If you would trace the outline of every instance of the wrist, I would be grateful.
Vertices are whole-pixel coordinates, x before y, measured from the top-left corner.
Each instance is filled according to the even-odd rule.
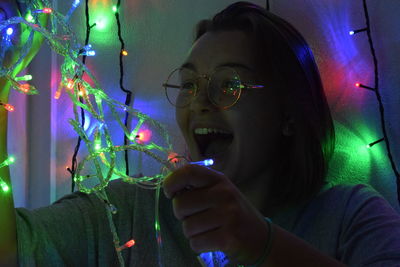
[[[256,262],[252,264],[240,265],[237,267],[260,267],[264,266],[265,261],[266,262],[271,250],[273,240],[274,236],[274,230],[272,221],[268,217],[264,217],[265,221],[267,222],[268,228],[268,235],[263,252]]]

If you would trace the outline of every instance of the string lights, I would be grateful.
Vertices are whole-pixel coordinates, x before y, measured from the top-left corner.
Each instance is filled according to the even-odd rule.
[[[129,248],[135,245],[135,241],[133,239],[131,240],[130,240],[127,242],[122,246],[117,248],[117,251],[121,251],[126,248]]]
[[[71,187],[71,192],[75,191],[75,180],[76,182],[75,176],[77,165],[77,158],[81,143],[82,139],[80,135],[78,135],[78,138],[71,161],[71,168],[67,168],[71,175],[72,180]],[[89,1],[87,0],[85,2],[86,31],[85,44],[84,48],[80,50],[78,54],[80,54],[90,47],[89,42],[91,30],[96,24],[90,26],[89,7]],[[75,75],[73,79],[67,79],[68,83],[67,84],[67,88],[71,90],[74,86],[77,75]],[[83,107],[80,108],[81,114],[81,127],[84,127],[85,121],[85,113]],[[75,10],[80,3],[75,1],[72,6],[70,10]],[[82,64],[85,65],[86,63],[86,59],[87,55],[84,54],[82,58]],[[61,92],[62,88],[58,88],[61,90],[57,90],[57,94],[55,96],[58,100],[60,96],[59,92]],[[79,95],[79,101],[83,104],[83,98]]]
[[[364,88],[372,91],[375,91],[376,89],[362,84],[360,83],[355,83],[355,86],[358,87]]]
[[[15,17],[0,22],[0,32],[13,26],[24,23],[31,31],[21,50],[21,57],[9,68],[0,67],[0,77],[5,77],[10,83],[13,89],[25,94],[38,94],[37,90],[33,85],[28,83],[34,77],[30,76],[16,77],[12,75],[13,71],[22,61],[31,47],[34,33],[40,34],[45,38],[52,49],[64,59],[61,68],[61,80],[53,98],[59,99],[63,91],[67,94],[73,103],[73,111],[74,117],[69,122],[78,135],[80,140],[85,144],[88,154],[72,166],[73,181],[81,192],[94,194],[104,201],[104,205],[118,258],[121,267],[125,265],[120,250],[130,247],[131,242],[121,246],[112,218],[118,211],[109,201],[105,189],[112,177],[118,177],[126,182],[146,188],[155,189],[158,197],[162,181],[166,173],[174,170],[175,158],[171,159],[172,149],[168,135],[163,125],[137,110],[130,107],[131,93],[123,88],[123,70],[122,57],[127,56],[120,30],[119,13],[120,2],[118,2],[116,16],[119,27],[118,36],[121,42],[120,59],[120,87],[127,95],[126,105],[107,97],[97,80],[85,64],[86,57],[95,54],[88,42],[90,38],[87,34],[83,51],[75,35],[71,30],[67,22],[72,12],[65,16],[50,8],[48,0],[42,0],[44,8],[39,8],[40,4],[36,1],[30,1],[27,8],[28,12],[25,17]],[[135,150],[146,154],[161,164],[160,173],[151,176],[131,177],[128,171],[119,169],[116,163],[117,153],[122,152],[126,154],[127,150]],[[104,114],[105,109],[111,112],[112,120],[118,123],[124,135],[124,145],[114,144],[112,134],[109,130]],[[84,111],[98,125],[93,133],[88,132],[84,126]],[[40,24],[37,14],[44,14],[49,16],[50,22],[48,28]],[[155,143],[146,133],[146,129],[158,135],[160,144]],[[137,122],[133,130],[129,130],[127,126],[128,117]],[[159,239],[158,204],[157,200],[156,223],[157,241]],[[124,124],[120,118],[119,114],[120,110],[126,114]],[[5,192],[10,187],[2,180],[1,187]],[[89,187],[85,182],[94,179],[98,182]],[[74,1],[70,11],[78,7],[80,1]],[[88,33],[95,24],[87,26]],[[2,103],[2,107],[11,107],[7,104]],[[87,78],[83,78],[84,73]],[[82,112],[78,112],[79,107]],[[9,159],[6,163],[10,163]]]
[[[121,90],[126,94],[125,105],[130,107],[132,103],[132,91],[128,90],[124,88],[124,66],[123,57],[128,55],[128,53],[125,49],[125,43],[122,34],[120,18],[119,13],[121,2],[121,0],[118,0],[116,5],[113,5],[112,10],[114,12],[117,25],[117,35],[120,43],[119,64],[120,75],[119,84]],[[127,149],[124,154],[125,164],[125,172],[128,176],[130,172],[129,169],[129,155]],[[124,127],[128,127],[129,113],[125,111]],[[128,145],[129,139],[132,141],[129,137],[124,135],[124,145]]]
[[[14,163],[15,162],[15,158],[13,156],[9,156],[5,161],[0,164],[0,169],[4,167],[8,166]],[[5,193],[9,192],[9,184],[8,186],[0,176],[0,184],[1,190]]]
[[[0,102],[0,106],[1,106],[5,109],[10,112],[13,112],[15,109],[13,105],[6,103],[7,104],[3,103]]]
[[[367,31],[368,28],[362,28],[364,29],[353,30],[349,31],[350,36],[351,35],[354,35],[361,32]]]
[[[367,146],[365,147],[370,148],[376,144],[377,144],[384,141],[386,139],[382,138],[378,140],[367,145]]]
[[[373,57],[374,69],[374,87],[367,86],[359,82],[355,83],[355,86],[369,90],[374,92],[379,105],[380,119],[383,138],[381,138],[376,141],[372,142],[365,147],[370,148],[378,143],[385,142],[386,146],[387,154],[391,164],[394,173],[396,178],[397,189],[398,201],[400,204],[400,174],[394,162],[391,150],[390,141],[387,134],[385,118],[385,113],[384,106],[382,102],[382,98],[380,93],[379,84],[378,61],[377,59],[370,28],[370,20],[366,0],[363,0],[363,6],[366,22],[366,27],[361,29],[355,30],[350,31],[349,34],[353,36],[358,33],[365,32],[367,33],[368,40],[372,57]]]
[[[90,29],[94,27],[102,27],[100,19],[94,25],[89,25],[89,19],[88,0],[86,2],[87,34],[85,44],[83,49],[68,24],[69,19],[80,4],[80,0],[75,0],[72,4],[67,15],[63,15],[52,9],[48,1],[43,0],[45,8],[37,9],[37,1],[31,1],[28,11],[24,17],[14,17],[0,22],[0,32],[7,32],[2,38],[2,47],[8,47],[13,44],[9,41],[14,31],[11,25],[23,24],[32,30],[22,49],[20,58],[14,65],[6,69],[0,66],[0,77],[5,77],[10,83],[13,89],[23,94],[35,94],[39,91],[28,82],[34,78],[30,75],[19,77],[12,77],[13,70],[23,61],[32,43],[34,32],[42,34],[54,51],[65,59],[61,67],[61,81],[53,98],[58,99],[64,91],[73,103],[74,118],[69,121],[79,137],[77,147],[70,172],[79,190],[86,193],[94,193],[104,201],[116,251],[122,267],[123,262],[120,252],[135,245],[135,240],[131,239],[121,246],[111,217],[119,211],[110,203],[104,189],[113,176],[119,177],[125,182],[137,185],[146,188],[157,189],[157,196],[166,171],[172,171],[175,167],[179,157],[172,149],[167,132],[161,124],[141,112],[130,107],[132,103],[132,92],[124,88],[124,71],[123,58],[128,55],[121,32],[121,25],[119,16],[120,8],[120,0],[111,10],[115,15],[118,27],[118,36],[121,46],[119,53],[120,77],[120,88],[126,95],[125,104],[120,103],[107,96],[94,76],[84,63],[87,56],[95,56],[96,53],[89,44]],[[371,147],[381,142],[385,142],[392,168],[397,178],[398,198],[400,202],[400,177],[393,160],[390,146],[386,131],[384,109],[379,91],[378,66],[370,31],[370,25],[366,0],[363,0],[367,24],[366,28],[351,31],[349,34],[353,36],[362,32],[367,33],[375,68],[375,85],[371,87],[358,82],[357,87],[366,89],[374,92],[380,107],[381,125],[384,137],[367,145]],[[128,150],[135,150],[146,154],[164,167],[159,173],[152,176],[131,177],[129,173],[128,156]],[[104,116],[104,108],[108,108],[124,135],[124,145],[114,144],[112,136]],[[84,128],[85,117],[84,112],[90,115],[98,125],[91,135]],[[47,14],[52,21],[51,27],[58,26],[49,30],[38,22],[38,14]],[[161,244],[158,205],[157,201],[155,221],[156,237],[160,249]],[[81,140],[85,144],[88,154],[78,163],[76,158]],[[116,154],[122,151],[125,155],[125,168],[121,169],[116,166]],[[152,132],[158,132],[162,138],[162,145],[155,143],[150,136]],[[11,156],[0,164],[0,168],[10,165],[16,160]],[[99,181],[94,187],[88,187],[84,182],[95,177]],[[191,163],[205,166],[209,166],[214,163],[210,158],[204,161]],[[138,121],[131,131],[128,127],[128,118],[134,118]],[[9,191],[9,186],[0,178],[0,186],[3,192]],[[7,103],[0,103],[2,107],[11,112],[15,108]],[[124,112],[125,116],[124,123],[120,118],[118,111]],[[147,133],[143,125],[150,126],[152,130]],[[85,72],[91,82],[82,78]],[[269,0],[266,0],[266,9],[270,9]],[[5,48],[0,55],[0,60],[3,60]],[[80,115],[77,109],[81,109]]]

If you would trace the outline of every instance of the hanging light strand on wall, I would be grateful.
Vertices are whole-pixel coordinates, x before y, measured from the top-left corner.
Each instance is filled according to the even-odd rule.
[[[371,147],[374,145],[384,141],[386,145],[387,155],[389,159],[394,173],[396,178],[398,201],[400,204],[400,175],[395,163],[393,159],[391,148],[390,141],[387,134],[386,126],[384,105],[383,105],[379,87],[379,78],[378,63],[371,33],[370,23],[370,19],[367,5],[366,0],[363,0],[363,6],[366,22],[366,27],[358,30],[353,30],[349,32],[350,35],[354,35],[358,33],[365,32],[367,33],[368,40],[373,61],[374,65],[374,87],[364,85],[358,82],[354,85],[374,92],[379,106],[380,119],[380,123],[383,135],[383,138],[381,138],[376,141],[370,143],[367,147]]]
[[[71,175],[71,192],[74,192],[75,188],[75,179],[74,179],[77,167],[77,157],[80,147],[82,140],[81,136],[79,134],[78,137],[77,143],[75,147],[71,162],[71,168],[67,168]],[[85,11],[86,31],[85,44],[85,48],[88,47],[89,43],[91,30],[96,24],[90,25],[89,0],[85,0]],[[81,122],[81,126],[84,127],[85,121],[85,114],[84,110],[81,106],[80,108]],[[86,63],[87,53],[85,53],[84,55],[83,53],[82,62],[84,66]],[[84,103],[84,99],[81,95],[78,100],[82,103]],[[80,3],[75,1],[73,5],[76,9],[76,5],[80,5],[78,4]],[[82,79],[84,73],[82,72],[80,76],[81,76]],[[77,77],[78,73],[75,77],[76,79]]]
[[[266,10],[269,11],[270,11],[270,1],[268,0],[266,0]]]
[[[120,75],[119,84],[120,88],[126,95],[125,104],[126,106],[130,106],[132,102],[132,91],[125,89],[123,84],[124,82],[124,69],[123,58],[128,55],[128,53],[125,49],[125,44],[124,40],[122,36],[121,28],[121,24],[119,15],[120,11],[121,0],[118,0],[117,5],[113,7],[113,11],[115,15],[116,20],[118,29],[117,30],[118,37],[121,47],[120,46],[119,59],[119,63]],[[128,177],[129,175],[129,161],[128,152],[127,149],[124,153],[125,165],[125,173]],[[125,112],[124,126],[128,128],[129,113]],[[128,145],[129,139],[125,134],[124,137],[124,146]]]

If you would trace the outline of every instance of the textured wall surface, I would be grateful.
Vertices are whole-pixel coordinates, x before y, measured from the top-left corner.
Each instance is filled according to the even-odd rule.
[[[362,33],[350,37],[349,30],[366,27],[361,0],[285,0],[275,1],[271,0],[271,11],[292,23],[304,36],[312,48],[317,61],[335,122],[337,137],[336,153],[332,161],[329,178],[336,183],[360,182],[372,184],[398,211],[395,177],[387,157],[384,142],[369,149],[364,146],[382,137],[378,105],[373,92],[354,87],[356,81],[373,87],[374,81],[373,63],[366,34]],[[161,85],[171,71],[183,62],[192,42],[194,25],[200,20],[209,17],[235,1],[221,0],[198,0],[194,1],[178,0],[136,0],[132,1],[122,1],[121,12],[122,32],[129,54],[125,59],[125,87],[135,92],[134,107],[143,111],[166,125],[177,150],[183,152],[184,145],[174,120],[174,109],[168,105]],[[27,132],[27,146],[9,147],[22,157],[30,155],[24,170],[14,170],[13,183],[23,189],[14,197],[21,206],[38,207],[62,196],[70,191],[70,177],[64,166],[69,166],[76,140],[76,136],[66,121],[71,117],[71,103],[67,97],[62,97],[55,104],[51,94],[46,93],[28,99],[27,114],[41,113],[43,117],[27,116],[27,125],[37,130],[36,137]],[[398,0],[368,1],[371,21],[371,29],[379,65],[379,83],[386,114],[387,128],[396,164],[400,169],[400,89],[400,78],[398,66],[400,62],[400,25],[399,20],[400,4]],[[124,101],[124,95],[119,89],[118,55],[119,51],[115,20],[111,12],[112,0],[92,0],[90,5],[91,23],[101,20],[105,25],[103,29],[93,28],[90,42],[96,50],[96,56],[87,60],[88,64],[99,79],[107,94],[120,101]],[[44,91],[53,89],[58,76],[57,65],[60,61],[51,57],[50,51],[44,48],[31,67],[30,72],[36,74],[35,84]],[[72,17],[72,26],[83,41],[85,32],[83,4]],[[58,1],[58,9],[66,13],[72,1]],[[10,134],[21,131],[23,125],[14,122]],[[50,158],[53,167],[47,167],[40,162]],[[34,141],[47,136],[45,145]],[[29,173],[28,182],[17,177]],[[39,126],[38,120],[47,120],[44,126]],[[266,1],[250,1],[264,6]]]

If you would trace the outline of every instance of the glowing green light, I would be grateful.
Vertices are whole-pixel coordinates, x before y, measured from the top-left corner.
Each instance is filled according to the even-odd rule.
[[[17,81],[28,81],[32,80],[33,76],[32,78],[32,75],[23,75],[25,76],[17,77],[14,79]]]
[[[160,226],[159,222],[155,222],[155,230],[158,231],[160,230]]]
[[[328,178],[333,184],[362,183],[369,183],[372,176],[371,173],[371,162],[378,160],[379,162],[381,155],[380,150],[372,149],[373,150],[367,148],[368,140],[373,140],[373,136],[377,135],[368,128],[362,120],[353,119],[352,128],[347,125],[337,122],[335,125],[337,140],[334,154],[330,164]],[[353,130],[357,128],[357,132]]]
[[[161,181],[165,176],[164,172],[148,176],[140,175],[134,179],[125,173],[118,165],[119,155],[126,151],[133,151],[144,152],[158,163],[163,165],[167,168],[171,167],[166,162],[167,155],[172,149],[166,129],[156,121],[141,112],[110,98],[100,87],[95,75],[81,63],[75,59],[80,50],[75,51],[71,50],[71,46],[78,42],[77,38],[63,20],[54,20],[55,23],[49,23],[48,28],[42,28],[43,23],[35,24],[39,17],[26,15],[26,18],[34,23],[28,23],[24,21],[27,27],[35,30],[38,34],[42,33],[44,39],[50,42],[54,51],[66,60],[61,67],[61,75],[57,99],[63,90],[67,93],[74,106],[73,111],[75,119],[69,119],[70,124],[85,143],[88,152],[86,156],[81,158],[74,172],[68,169],[71,173],[79,191],[86,193],[94,193],[104,189],[111,178],[116,177],[130,184],[144,183],[146,188],[160,188]],[[139,121],[137,126],[132,125],[137,133],[142,124],[146,123],[148,127],[153,128],[158,131],[158,136],[162,138],[162,144],[150,143],[149,145],[136,142],[126,145],[114,144],[114,136],[110,133],[109,128],[105,122],[104,110],[111,111],[111,115],[120,126],[126,136],[131,135],[129,131],[122,121],[120,112],[121,108],[130,115],[133,121]],[[96,6],[89,26],[99,33],[93,35],[95,44],[110,45],[115,38],[114,23],[115,15],[110,10],[110,4],[100,5]],[[77,106],[83,108],[92,116],[88,118],[95,118],[101,123],[95,131],[94,142],[87,133],[86,125],[82,127]],[[17,83],[13,77],[7,75],[7,79],[11,81],[14,89],[26,93],[32,94],[37,92],[33,85]],[[0,169],[4,167],[8,173],[7,166],[15,161],[15,157],[1,158]],[[0,178],[0,192],[13,190],[11,184],[8,180],[2,181]],[[89,82],[78,74],[84,72],[88,76]],[[5,73],[15,73],[15,69],[4,69]],[[56,25],[64,35],[58,37],[58,28],[50,28]],[[132,139],[136,139],[137,134],[131,134]],[[156,228],[159,233],[160,226],[157,222]],[[100,197],[106,199],[105,191]],[[80,1],[75,0],[74,5]],[[83,91],[83,96],[78,95]],[[82,96],[85,101],[80,101]],[[101,146],[104,141],[106,146]],[[118,4],[115,11],[118,12]],[[89,119],[84,121],[88,123]],[[156,219],[158,220],[158,213]]]
[[[8,165],[11,164],[13,164],[15,162],[15,158],[12,156],[10,156],[7,161]]]
[[[116,5],[115,4],[112,8],[113,12],[116,13],[117,13],[118,10]]]
[[[91,40],[98,45],[109,45],[115,37],[113,29],[115,17],[116,12],[111,12],[112,7],[108,5],[106,6],[100,6],[94,10],[91,14],[91,18],[93,15],[93,20],[96,24],[93,30],[97,32],[101,32],[101,34],[94,34],[91,36]]]
[[[106,20],[102,18],[98,18],[100,19],[96,20],[96,29],[101,30],[105,29],[107,25]]]
[[[0,164],[0,168],[2,168],[11,164],[15,162],[15,158],[12,156],[8,156],[10,157],[5,160],[5,161]]]
[[[30,14],[32,13],[28,13],[25,18],[26,20],[27,21],[31,23],[35,22],[34,21],[34,17]]]
[[[3,191],[4,192],[8,192],[9,190],[9,188],[7,184],[0,178],[0,185]]]
[[[367,145],[367,148],[370,148],[375,145],[379,143],[384,141],[384,138],[382,138],[378,140]]]

